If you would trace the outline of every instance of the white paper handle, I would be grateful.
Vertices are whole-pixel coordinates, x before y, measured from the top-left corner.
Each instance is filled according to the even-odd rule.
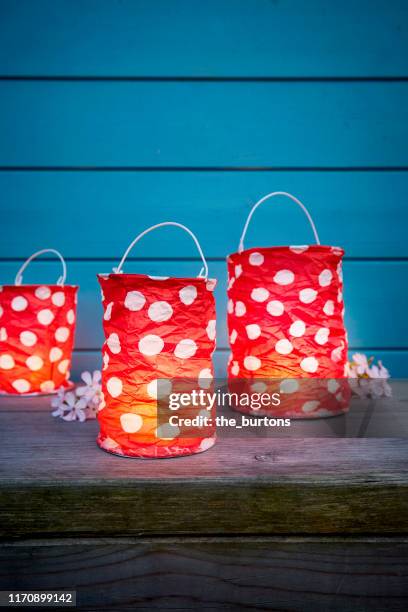
[[[65,282],[67,273],[66,263],[63,257],[60,252],[54,249],[44,249],[34,253],[26,260],[18,271],[15,280],[15,285],[21,285],[23,278],[23,273],[32,260],[45,253],[52,253],[56,255],[60,259],[62,266],[62,276],[59,277],[56,284],[63,286]]]
[[[286,192],[280,191],[276,191],[268,194],[263,197],[257,202],[255,204],[251,210],[245,223],[241,238],[239,243],[238,252],[242,252],[244,248],[244,241],[249,224],[254,213],[257,208],[265,201],[279,195],[286,196],[297,204],[298,204],[305,214],[311,226],[317,244],[320,245],[320,241],[315,225],[309,212],[305,206],[302,202],[292,195]]]
[[[198,278],[203,277],[202,274],[204,271],[204,278],[207,279],[208,277],[208,266],[202,250],[197,238],[191,230],[185,226],[179,223],[175,222],[167,221],[169,222],[163,222],[152,226],[148,228],[139,234],[131,243],[128,247],[123,256],[120,262],[118,267],[113,269],[115,273],[121,273],[125,261],[129,253],[138,241],[147,234],[152,231],[160,227],[167,226],[173,226],[181,228],[189,234],[193,240],[195,244],[200,255],[201,259],[203,263],[203,267],[199,273]]]

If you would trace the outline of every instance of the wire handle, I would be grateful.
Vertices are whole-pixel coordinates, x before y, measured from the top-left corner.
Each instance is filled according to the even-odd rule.
[[[160,227],[167,226],[173,226],[181,228],[189,234],[193,240],[196,246],[200,256],[203,263],[203,268],[201,268],[198,278],[205,278],[207,281],[208,275],[208,266],[202,250],[197,238],[191,230],[185,226],[177,222],[167,221],[152,226],[148,228],[139,234],[130,244],[126,250],[120,262],[118,267],[112,270],[117,273],[121,273],[125,261],[130,252],[137,242],[147,234],[152,231]]]
[[[56,255],[60,259],[62,266],[62,276],[59,277],[56,284],[63,286],[65,282],[67,273],[66,263],[63,257],[60,252],[54,249],[44,249],[34,253],[26,260],[18,271],[15,280],[15,285],[21,285],[23,278],[23,273],[32,260],[45,253],[52,253]]]
[[[245,224],[243,230],[240,240],[238,250],[240,254],[244,249],[244,241],[248,228],[249,224],[256,209],[265,201],[279,195],[286,196],[297,204],[298,204],[305,214],[311,226],[317,244],[320,245],[320,240],[315,225],[311,216],[305,205],[299,200],[294,196],[286,192],[278,191],[267,194],[254,204],[248,216]]]

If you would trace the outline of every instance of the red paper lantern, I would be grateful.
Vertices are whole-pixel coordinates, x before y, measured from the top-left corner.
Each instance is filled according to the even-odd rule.
[[[44,394],[55,392],[60,388],[70,386],[69,377],[75,329],[77,286],[65,286],[66,272],[66,264],[61,254],[53,249],[44,249],[30,256],[17,273],[14,285],[6,285],[0,288],[0,393],[19,395]],[[22,275],[28,264],[35,258],[44,253],[52,253],[61,259],[63,273],[55,285],[22,285]]]
[[[274,414],[295,417],[331,416],[347,410],[349,397],[347,381],[343,380],[347,356],[347,338],[343,320],[344,309],[343,296],[342,259],[344,252],[341,248],[321,245],[313,220],[304,205],[293,196],[284,192],[275,192],[265,196],[254,205],[245,224],[238,251],[228,257],[228,323],[231,354],[228,369],[230,386],[242,388],[242,380],[247,381],[247,386],[254,391],[281,391],[281,407]],[[317,244],[244,249],[244,239],[252,216],[259,204],[278,195],[286,196],[298,204],[306,215],[311,225]],[[314,378],[313,383],[299,384],[298,378]]]
[[[136,237],[126,251],[115,273],[98,275],[104,307],[103,326],[106,340],[103,347],[103,364],[102,378],[103,400],[98,415],[100,430],[97,442],[102,449],[114,454],[131,457],[171,457],[201,452],[211,447],[216,439],[214,435],[203,437],[197,432],[191,437],[181,436],[177,426],[170,427],[158,424],[157,411],[158,393],[170,394],[175,379],[183,378],[198,381],[207,381],[213,378],[212,354],[215,348],[215,303],[213,293],[216,281],[208,279],[208,267],[197,239],[189,229],[177,223],[165,222],[149,228]],[[176,226],[182,228],[193,238],[203,262],[204,274],[194,278],[172,278],[122,273],[122,266],[131,249],[148,232],[161,226]]]

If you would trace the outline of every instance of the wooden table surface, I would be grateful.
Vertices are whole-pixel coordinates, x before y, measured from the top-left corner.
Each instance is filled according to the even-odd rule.
[[[386,592],[387,609],[405,609],[408,604],[408,385],[394,384],[394,397],[383,401],[355,400],[348,415],[311,422],[299,421],[285,433],[222,434],[216,446],[202,455],[166,460],[125,459],[106,454],[96,447],[97,422],[69,423],[50,416],[49,398],[0,398],[1,443],[0,448],[0,588],[43,588],[76,586],[81,609],[135,609],[153,608],[252,609],[330,609],[371,609],[384,609]],[[79,579],[77,562],[83,570]]]

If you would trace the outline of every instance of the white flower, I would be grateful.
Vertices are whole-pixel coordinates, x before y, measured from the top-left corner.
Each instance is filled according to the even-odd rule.
[[[368,374],[369,368],[369,366],[367,358],[364,354],[357,353],[352,356],[353,361],[351,362],[356,366],[356,370],[357,374],[361,376],[361,375]]]
[[[381,397],[392,397],[392,390],[387,380],[390,376],[389,372],[383,365],[381,361],[374,365],[374,358],[367,359],[365,355],[357,353],[352,356],[353,360],[346,365],[346,374],[349,380],[350,387],[355,394],[361,397],[370,397],[374,398]]]
[[[92,375],[86,371],[82,373],[81,377],[85,385],[79,386],[73,391],[66,392],[62,389],[58,393],[51,401],[51,406],[56,409],[52,413],[53,416],[58,416],[67,421],[73,421],[78,420],[83,423],[86,419],[95,419],[102,398],[101,393],[101,371],[94,371]]]

